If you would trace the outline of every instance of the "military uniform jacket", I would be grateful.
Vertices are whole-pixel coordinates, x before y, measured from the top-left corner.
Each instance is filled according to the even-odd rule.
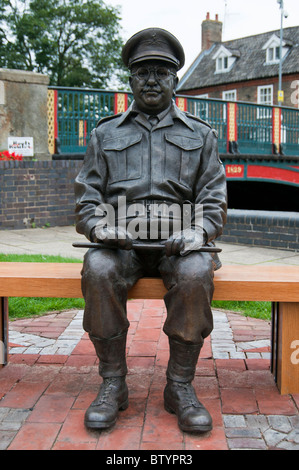
[[[90,239],[90,233],[99,220],[95,210],[99,204],[107,203],[117,207],[119,196],[125,196],[128,203],[135,201],[157,201],[182,204],[189,202],[203,205],[203,225],[209,242],[221,235],[226,218],[227,201],[225,171],[218,154],[217,133],[207,123],[187,113],[183,112],[173,103],[168,113],[153,128],[143,113],[139,113],[134,102],[125,113],[102,119],[92,132],[82,168],[75,181],[77,231]]]

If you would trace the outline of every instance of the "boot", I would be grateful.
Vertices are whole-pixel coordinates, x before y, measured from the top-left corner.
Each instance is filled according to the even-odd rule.
[[[97,397],[87,410],[85,414],[85,424],[88,428],[99,429],[106,429],[112,427],[116,422],[119,410],[125,410],[128,406],[128,389],[125,381],[125,377],[113,377],[104,379]]]
[[[212,427],[212,419],[209,413],[203,405],[199,402],[194,389],[191,383],[194,377],[196,366],[201,348],[201,345],[190,345],[178,342],[169,338],[170,352],[170,357],[167,370],[167,384],[164,391],[164,406],[167,412],[177,414],[179,428],[185,432],[204,432],[211,431]]]
[[[107,340],[100,339],[89,336],[94,345],[98,357],[100,361],[99,368],[99,372],[103,379],[97,398],[93,402],[87,410],[85,416],[85,423],[87,427],[95,429],[105,429],[114,425],[117,419],[119,410],[125,410],[128,406],[128,389],[125,379],[127,371],[126,360],[126,334]]]

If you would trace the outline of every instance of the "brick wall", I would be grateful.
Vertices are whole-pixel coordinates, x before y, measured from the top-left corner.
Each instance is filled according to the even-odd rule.
[[[285,250],[295,251],[299,250],[299,213],[293,212],[286,212],[243,210],[236,210],[230,209],[228,212],[228,218],[223,235],[219,240],[224,242],[256,246],[260,246],[272,248],[279,248]]]
[[[204,94],[208,94],[209,98],[222,99],[222,95],[223,91],[236,90],[237,92],[237,101],[257,103],[258,98],[257,94],[258,86],[265,86],[274,85],[273,90],[273,105],[277,106],[278,81],[278,77],[274,77],[265,79],[246,81],[242,82],[225,84],[200,88],[195,90],[181,91],[179,93],[190,96],[195,96]],[[294,75],[284,76],[283,79],[282,88],[285,94],[285,98],[283,106],[294,107],[299,107],[292,102],[292,95],[295,89],[291,86],[295,81],[299,80],[298,74]]]
[[[31,162],[27,161],[15,162],[6,162],[2,161],[0,164],[0,230],[11,229],[20,229],[33,226],[41,227],[47,224],[59,226],[70,225],[74,223],[74,211],[75,205],[73,184],[74,186],[74,179],[78,173],[82,165],[82,161],[43,161]]]
[[[75,223],[74,211],[75,207],[74,188],[74,180],[82,165],[82,160],[60,160],[59,161],[17,162],[0,162],[0,230],[11,229],[20,229],[33,226],[40,227],[50,224],[52,226],[67,226]],[[299,213],[289,212],[278,212],[228,209],[228,221],[220,241],[226,242],[291,250],[299,250]]]

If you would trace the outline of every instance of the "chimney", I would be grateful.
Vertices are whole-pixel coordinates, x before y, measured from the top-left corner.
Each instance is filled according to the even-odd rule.
[[[210,49],[210,48],[214,43],[218,42],[222,42],[222,22],[217,18],[219,18],[218,14],[216,15],[215,20],[210,19],[210,14],[208,11],[206,18],[207,19],[202,22],[202,51]]]

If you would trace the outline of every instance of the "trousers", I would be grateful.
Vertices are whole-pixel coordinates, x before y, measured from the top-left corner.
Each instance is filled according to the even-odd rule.
[[[129,327],[127,311],[128,290],[142,277],[161,277],[167,290],[164,300],[167,310],[167,314],[163,329],[166,335],[170,338],[183,343],[202,346],[204,339],[213,331],[213,321],[211,305],[214,289],[214,268],[210,253],[191,252],[186,256],[175,256],[167,257],[161,252],[152,251],[116,250],[103,248],[101,249],[91,249],[85,254],[82,272],[82,291],[85,301],[85,308],[83,322],[83,328],[91,337],[108,340],[117,337],[126,333]]]

